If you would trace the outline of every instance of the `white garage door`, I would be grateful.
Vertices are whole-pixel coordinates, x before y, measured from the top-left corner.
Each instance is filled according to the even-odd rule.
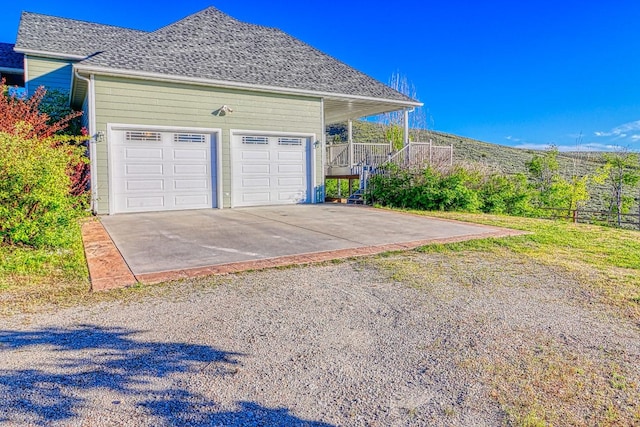
[[[111,165],[110,185],[112,186],[112,213],[155,211],[207,208],[213,207],[216,200],[214,193],[211,151],[211,134],[194,132],[166,132],[139,130],[113,130],[110,139],[112,160]]]
[[[232,196],[233,206],[250,206],[305,203],[309,203],[308,178],[308,138],[283,136],[245,135],[233,135],[232,140],[233,177]]]

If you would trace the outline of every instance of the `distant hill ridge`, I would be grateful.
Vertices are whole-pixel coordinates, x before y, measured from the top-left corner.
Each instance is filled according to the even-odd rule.
[[[426,142],[431,139],[435,145],[454,146],[454,162],[477,162],[497,171],[507,174],[527,173],[526,163],[536,154],[544,154],[543,150],[524,149],[489,143],[443,132],[428,130],[411,130],[412,140],[418,140]],[[594,174],[597,167],[603,164],[602,154],[598,152],[559,152],[558,157],[560,171],[567,179],[576,171],[579,176]],[[353,121],[353,136],[355,142],[372,142],[385,143],[384,127],[377,123],[361,121]],[[591,209],[602,210],[606,209],[606,199],[607,189],[603,186],[593,186],[594,190],[591,194],[591,199],[587,204],[587,208]],[[347,141],[347,123],[339,123],[327,126],[328,141]]]
[[[415,130],[411,129],[412,139],[427,142],[430,138],[435,145],[454,146],[454,162],[479,162],[507,174],[522,173],[527,171],[526,164],[536,154],[544,154],[543,150],[524,149],[480,141],[470,138],[433,130]],[[583,152],[567,153],[561,152],[558,156],[561,172],[567,175],[572,175],[575,160],[579,162],[590,174],[597,167],[602,164],[601,154],[596,152]],[[355,142],[376,142],[381,143],[385,142],[383,126],[377,123],[361,121],[353,121],[353,136]],[[327,126],[328,139],[339,141],[347,141],[347,123],[339,123]]]

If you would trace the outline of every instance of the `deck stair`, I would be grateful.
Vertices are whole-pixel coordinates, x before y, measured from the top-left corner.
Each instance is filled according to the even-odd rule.
[[[411,142],[395,152],[391,143],[337,143],[327,145],[327,161],[326,178],[348,179],[351,187],[351,181],[358,179],[360,183],[359,188],[348,197],[347,204],[364,204],[368,181],[370,177],[388,170],[387,166],[392,165],[396,168],[403,169],[421,169],[430,165],[441,166],[450,166],[453,161],[453,146],[436,146],[431,140],[427,142]]]
[[[360,188],[357,190],[347,198],[347,204],[364,205],[365,203],[365,193],[364,189]]]

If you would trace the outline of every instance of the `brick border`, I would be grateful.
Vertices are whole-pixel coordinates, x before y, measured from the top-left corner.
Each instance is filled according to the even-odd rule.
[[[138,281],[132,272],[119,251],[97,217],[84,222],[81,226],[82,236],[85,254],[89,271],[91,286],[92,291],[102,291],[126,287],[136,284]]]
[[[404,251],[435,243],[444,244],[478,239],[507,237],[528,234],[527,232],[490,226],[480,226],[494,231],[445,238],[437,238],[396,243],[290,255],[271,258],[230,263],[200,267],[134,275],[100,221],[96,218],[82,223],[82,234],[91,283],[91,290],[102,291],[126,287],[137,283],[154,284],[169,281],[205,276],[230,274],[250,270],[258,270],[271,268],[324,262],[336,259],[343,259],[373,255],[393,251]],[[439,220],[439,218],[425,216],[422,218],[432,218]],[[462,221],[448,220],[455,223]]]

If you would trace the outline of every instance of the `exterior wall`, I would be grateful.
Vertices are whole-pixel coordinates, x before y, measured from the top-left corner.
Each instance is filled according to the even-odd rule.
[[[25,74],[26,80],[25,84],[29,94],[31,94],[40,86],[44,86],[49,89],[56,89],[69,92],[71,88],[72,74],[72,61],[68,61],[57,59],[30,56],[26,56],[26,67]]]
[[[108,189],[107,123],[215,128],[222,128],[222,180],[223,208],[231,205],[230,129],[316,134],[316,140],[322,139],[322,104],[319,98],[261,93],[241,90],[215,88],[177,83],[165,83],[115,77],[95,76],[96,132],[103,132],[105,136],[96,144],[98,197],[97,211],[101,214],[109,213]],[[313,144],[312,150],[315,154],[315,167],[316,175],[312,180],[312,191],[323,185],[322,157],[319,144]],[[234,111],[223,116],[216,116],[212,112],[227,104]]]

